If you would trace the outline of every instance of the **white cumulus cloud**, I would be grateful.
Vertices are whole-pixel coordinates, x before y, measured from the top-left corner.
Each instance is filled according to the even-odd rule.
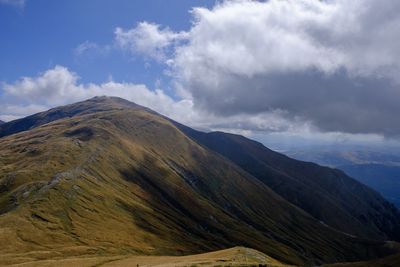
[[[222,1],[211,8],[193,8],[193,26],[185,33],[175,33],[168,28],[148,23],[124,32],[129,33],[143,32],[147,34],[132,34],[136,43],[143,43],[150,50],[134,48],[135,53],[141,52],[146,55],[157,54],[157,49],[162,49],[162,58],[182,94],[191,98],[196,109],[209,111],[219,116],[258,116],[280,112],[296,126],[299,120],[325,132],[372,133],[394,136],[400,135],[400,126],[398,122],[400,91],[400,2],[395,0],[355,0],[351,1],[339,0],[320,1],[314,0],[286,0],[252,1]],[[173,42],[176,35],[184,36],[185,42]],[[143,30],[152,26],[152,30]],[[159,36],[154,39],[147,36]]]
[[[87,99],[94,96],[104,95],[121,97],[153,109],[161,113],[174,117],[179,117],[180,113],[187,117],[191,117],[191,101],[185,100],[176,101],[159,89],[155,90],[148,89],[145,85],[128,83],[122,83],[111,81],[99,84],[90,83],[84,84],[79,82],[79,76],[75,73],[62,66],[57,66],[42,73],[35,77],[23,77],[11,84],[5,83],[2,85],[3,91],[3,96],[0,100],[2,108],[0,111],[0,117],[7,119],[19,117],[27,115],[60,105],[67,104]]]
[[[151,90],[144,85],[111,81],[99,84],[91,83],[84,84],[79,82],[79,76],[75,73],[62,66],[56,66],[34,77],[23,77],[12,83],[3,83],[2,88],[3,94],[0,100],[0,119],[8,121],[46,110],[53,107],[84,100],[96,96],[104,95],[121,97],[152,109],[162,114],[187,125],[205,130],[223,130],[238,133],[249,134],[253,131],[292,131],[293,122],[285,120],[280,112],[266,113],[251,117],[242,115],[220,116],[210,113],[205,110],[195,109],[191,98],[174,99],[160,89]],[[310,126],[299,123],[296,129],[308,129]]]
[[[140,22],[135,28],[126,30],[119,28],[115,28],[115,39],[117,44],[121,47],[129,50],[134,53],[140,53],[145,55],[153,59],[158,60],[165,60],[166,56],[167,50],[171,45],[183,40],[187,37],[187,33],[183,32],[176,33],[172,31],[168,28],[162,28],[157,24],[145,22]]]

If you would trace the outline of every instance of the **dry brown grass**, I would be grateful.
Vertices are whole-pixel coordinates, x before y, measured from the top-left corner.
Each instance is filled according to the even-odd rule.
[[[281,267],[288,266],[258,251],[242,247],[235,247],[235,248],[200,254],[185,256],[134,256],[130,255],[120,256],[87,256],[63,258],[58,258],[50,260],[36,260],[30,261],[29,258],[25,258],[25,262],[13,265],[11,266],[39,267],[46,266],[44,267],[58,266],[56,267],[73,266],[87,267],[92,266],[117,267],[130,266],[156,266],[160,267],[175,266],[189,266],[193,267],[198,266],[258,266],[260,265],[272,267]]]

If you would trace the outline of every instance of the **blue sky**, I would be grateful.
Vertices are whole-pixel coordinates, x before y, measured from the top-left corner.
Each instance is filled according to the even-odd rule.
[[[126,55],[123,51],[113,50],[104,55],[95,52],[79,56],[74,51],[84,41],[94,42],[100,45],[111,45],[114,33],[116,27],[130,28],[142,21],[150,21],[164,25],[168,25],[175,30],[189,30],[191,23],[190,9],[194,6],[212,6],[215,1],[191,0],[174,0],[170,1],[158,0],[153,1],[107,0],[79,0],[61,1],[42,0],[38,1],[26,1],[24,6],[20,7],[12,5],[0,4],[0,32],[2,37],[0,53],[0,81],[12,82],[22,76],[33,76],[56,65],[63,65],[78,73],[83,82],[102,82],[108,79],[110,75],[116,80],[140,83],[144,83],[152,87],[156,79],[161,79],[162,68],[154,64],[149,68],[145,68],[141,57],[137,56]]]
[[[198,129],[227,131],[246,135],[268,143],[340,143],[344,142],[390,144],[397,141],[400,135],[399,106],[400,92],[400,2],[391,0],[355,0],[350,2],[343,0],[322,1],[310,0],[231,1],[159,0],[136,1],[120,0],[72,0],[66,1],[0,0],[0,119],[8,121],[57,106],[83,100],[96,95],[109,95],[122,97],[153,109],[176,120]]]

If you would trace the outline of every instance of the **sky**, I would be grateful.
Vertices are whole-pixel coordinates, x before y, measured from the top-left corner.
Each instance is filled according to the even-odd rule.
[[[242,134],[272,145],[292,143],[311,144],[328,144],[349,143],[393,146],[399,143],[400,129],[400,0],[325,0],[214,1],[186,0],[154,0],[140,1],[118,0],[53,1],[49,0],[0,0],[0,120],[9,121],[54,107],[86,99],[98,95],[119,96],[153,109],[180,122],[205,131],[218,130]]]

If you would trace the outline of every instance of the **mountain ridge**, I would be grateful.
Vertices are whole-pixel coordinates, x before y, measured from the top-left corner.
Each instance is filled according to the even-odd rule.
[[[114,98],[102,97],[81,102],[30,116],[27,124],[23,119],[0,126],[0,151],[5,152],[0,155],[0,215],[1,238],[11,241],[0,245],[0,253],[10,254],[13,250],[22,253],[34,250],[52,249],[69,254],[94,252],[99,253],[173,254],[188,254],[242,245],[258,249],[279,260],[298,265],[311,265],[324,263],[375,258],[390,254],[391,250],[382,239],[373,240],[365,237],[353,237],[324,224],[274,191],[266,184],[220,153],[200,145],[168,119],[140,106]]]
[[[93,113],[94,112],[103,112],[115,109],[129,108],[145,110],[149,112],[154,112],[154,111],[124,99],[116,97],[101,96],[97,96],[87,100],[59,107],[53,108],[47,111],[38,113],[6,123],[0,129],[0,138],[9,135],[34,128],[47,123],[60,119]]]

